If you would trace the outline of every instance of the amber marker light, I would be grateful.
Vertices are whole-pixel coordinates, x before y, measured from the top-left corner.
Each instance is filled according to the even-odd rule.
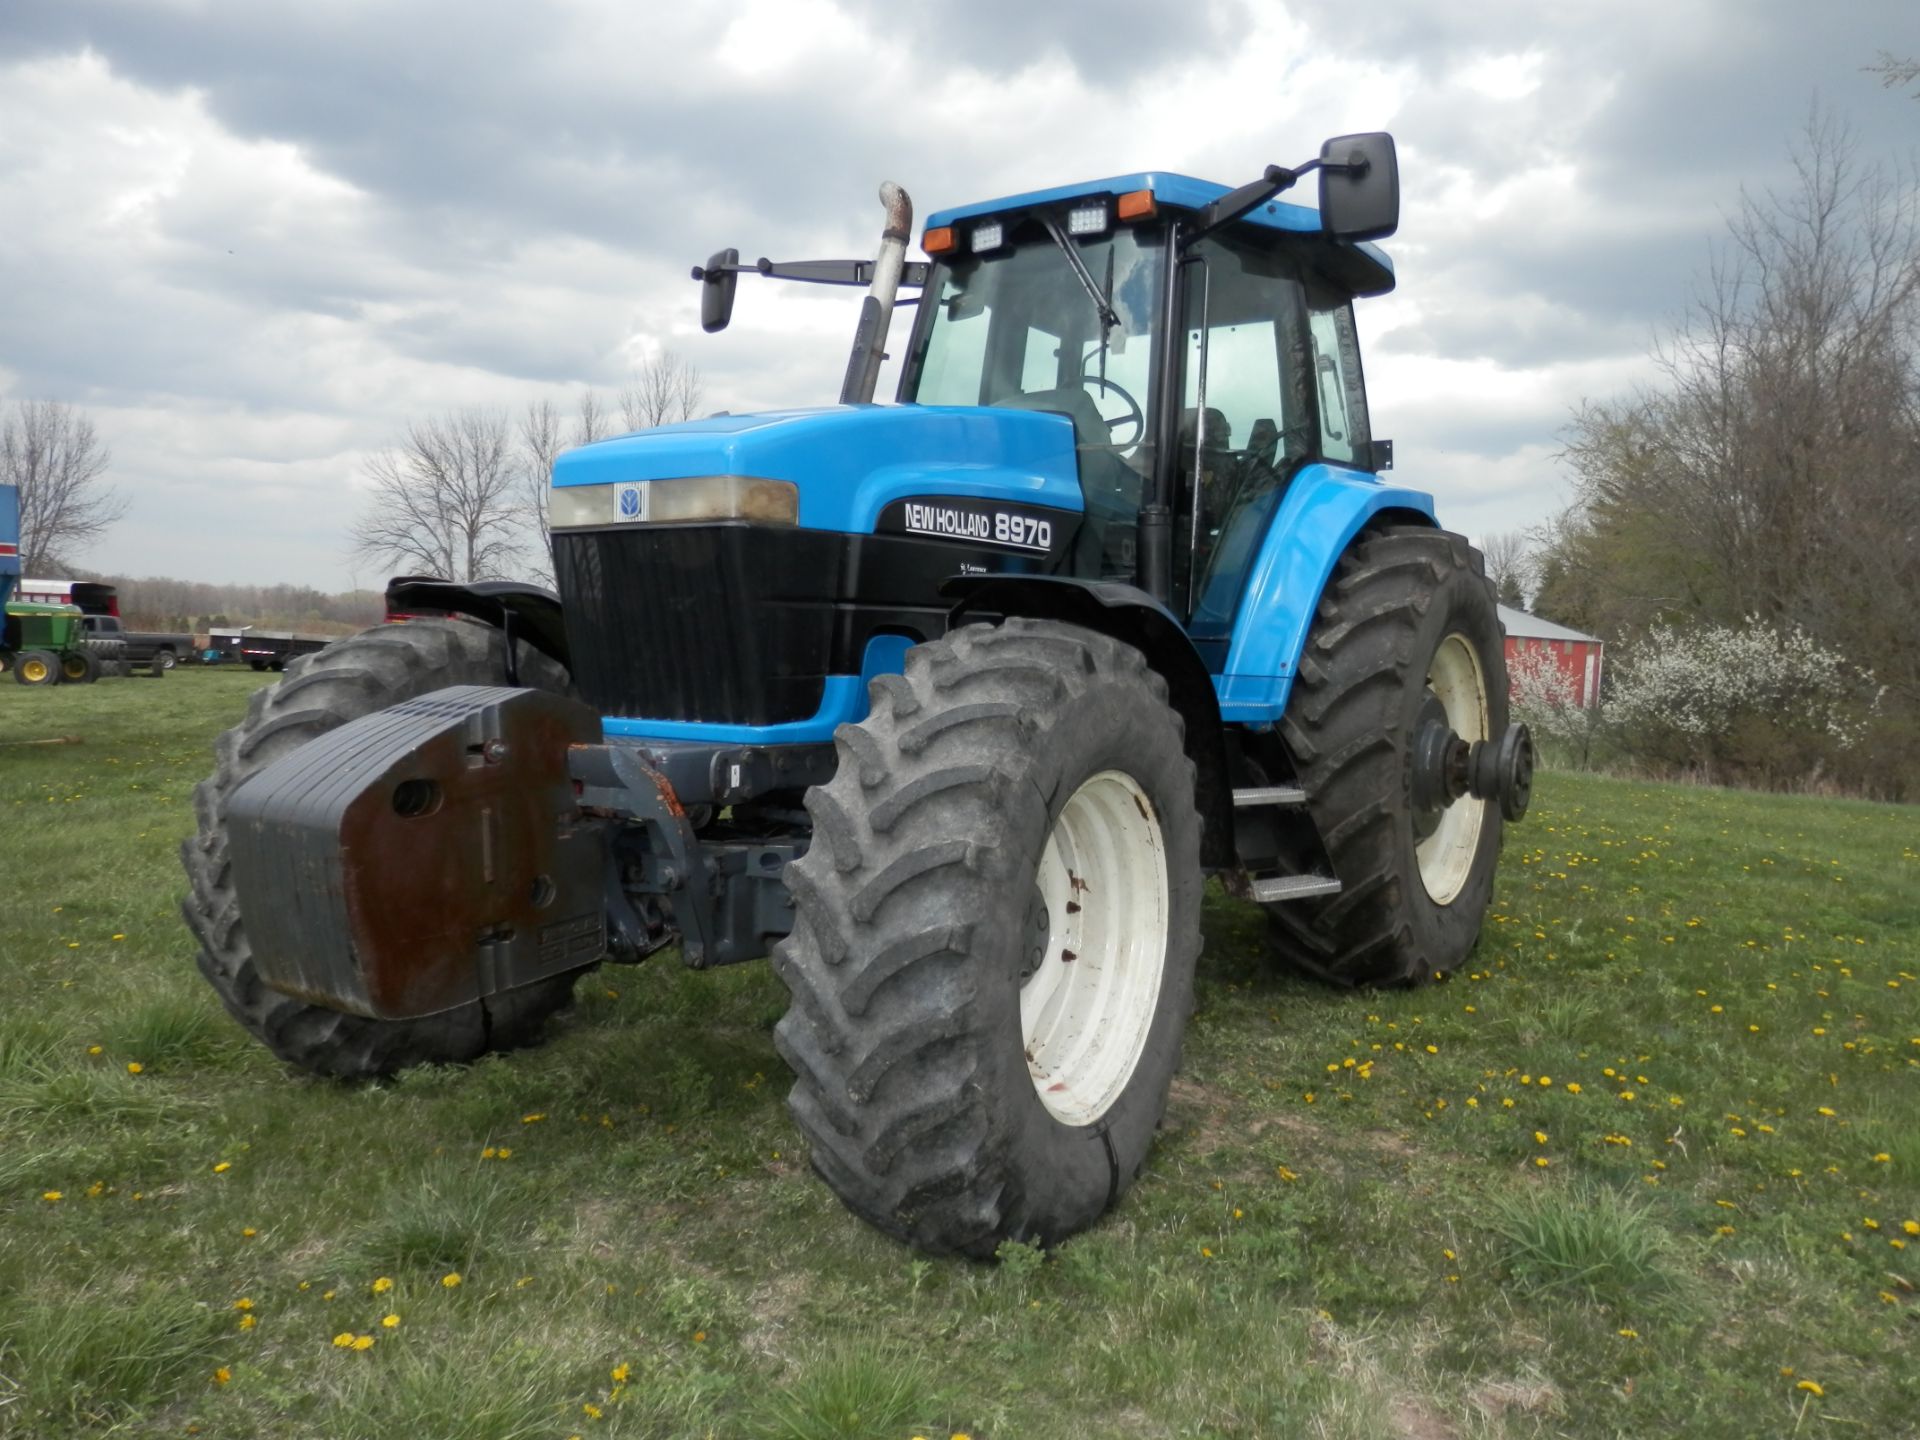
[[[923,250],[929,255],[940,255],[950,252],[956,248],[956,240],[954,228],[950,226],[930,227],[923,235]]]
[[[1121,195],[1117,201],[1116,212],[1118,220],[1124,223],[1153,218],[1158,213],[1153,190],[1144,189]]]

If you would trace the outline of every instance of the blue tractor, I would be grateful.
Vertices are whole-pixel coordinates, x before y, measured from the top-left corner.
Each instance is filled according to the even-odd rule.
[[[1093,1223],[1139,1174],[1164,1110],[1191,1008],[1206,877],[1266,909],[1281,957],[1346,986],[1410,984],[1462,963],[1479,935],[1503,831],[1526,807],[1533,760],[1524,727],[1509,726],[1501,625],[1477,553],[1437,525],[1430,496],[1382,481],[1391,451],[1372,432],[1352,305],[1394,284],[1378,240],[1397,226],[1398,174],[1390,136],[1332,139],[1315,159],[1236,188],[1145,172],[937,212],[911,264],[908,198],[885,186],[886,230],[874,261],[748,262],[725,250],[695,271],[707,330],[727,324],[741,273],[867,288],[840,405],[675,424],[574,449],[555,464],[549,509],[559,595],[518,583],[398,582],[389,608],[454,616],[383,627],[296,662],[222,741],[185,856],[202,967],[236,1017],[288,1061],[351,1078],[530,1042],[587,966],[638,960],[671,945],[696,969],[770,955],[792,998],[775,1036],[815,1168],[854,1213],[929,1251],[990,1255],[1006,1239],[1056,1241]],[[895,306],[914,305],[895,404],[871,403]],[[1318,212],[1276,198],[1311,171],[1321,187]]]

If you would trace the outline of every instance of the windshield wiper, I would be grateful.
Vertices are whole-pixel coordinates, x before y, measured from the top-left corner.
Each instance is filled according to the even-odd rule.
[[[1058,222],[1052,219],[1044,219],[1042,223],[1055,244],[1061,250],[1089,297],[1094,303],[1103,325],[1103,347],[1106,332],[1120,326],[1121,320],[1102,292],[1078,251]]]

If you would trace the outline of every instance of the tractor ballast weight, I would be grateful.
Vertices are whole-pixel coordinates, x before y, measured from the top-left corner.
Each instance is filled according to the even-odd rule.
[[[235,882],[243,894],[284,895],[285,903],[248,912],[262,980],[286,995],[351,1014],[386,1020],[426,1017],[593,963],[605,950],[605,826],[581,814],[567,772],[569,747],[598,740],[598,718],[579,702],[534,689],[451,687],[364,716],[281,756],[237,792],[228,808]]]
[[[912,203],[892,184],[876,259],[745,263],[729,248],[695,269],[705,330],[728,325],[741,275],[865,288],[839,406],[695,420],[587,445],[559,457],[549,499],[557,594],[514,582],[394,581],[387,625],[296,661],[222,744],[185,852],[202,967],[236,1016],[286,1059],[329,1075],[365,1076],[526,1043],[592,962],[637,962],[672,945],[696,969],[770,955],[793,1000],[774,1033],[815,1169],[857,1215],[918,1247],[986,1256],[1005,1240],[1064,1239],[1110,1208],[1147,1161],[1191,1009],[1204,877],[1265,908],[1277,957],[1338,984],[1410,984],[1461,964],[1477,941],[1505,823],[1525,812],[1533,759],[1524,727],[1509,725],[1501,628],[1478,554],[1437,525],[1430,496],[1383,480],[1392,446],[1372,435],[1351,302],[1393,288],[1392,264],[1371,243],[1398,224],[1397,165],[1390,137],[1330,139],[1316,158],[1234,188],[1148,171],[936,212],[911,263]],[[894,312],[912,307],[896,404],[871,403]],[[1318,213],[1276,198],[1317,171]]]

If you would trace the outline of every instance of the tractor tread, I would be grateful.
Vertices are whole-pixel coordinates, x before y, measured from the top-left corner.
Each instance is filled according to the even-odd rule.
[[[929,1251],[990,1256],[1000,1240],[1045,1229],[995,1127],[1010,1097],[996,1093],[982,1068],[990,1041],[983,1008],[988,977],[977,917],[1002,913],[1017,836],[1044,842],[1049,803],[1019,766],[1063,706],[1116,676],[1137,677],[1146,667],[1136,651],[1104,636],[1017,617],[997,627],[967,626],[908,652],[902,674],[873,681],[868,719],[835,732],[841,765],[832,781],[810,793],[807,806],[827,839],[786,869],[797,919],[773,960],[794,1001],[775,1029],[776,1046],[795,1074],[789,1105],[819,1174],[849,1208],[887,1234]],[[1180,752],[1181,784],[1192,795],[1192,765]],[[1192,820],[1197,885],[1197,816]],[[1032,1091],[1023,1064],[1017,1084]],[[1121,1186],[1141,1167],[1130,1161]],[[1103,1170],[1100,1200],[1110,1203]]]

